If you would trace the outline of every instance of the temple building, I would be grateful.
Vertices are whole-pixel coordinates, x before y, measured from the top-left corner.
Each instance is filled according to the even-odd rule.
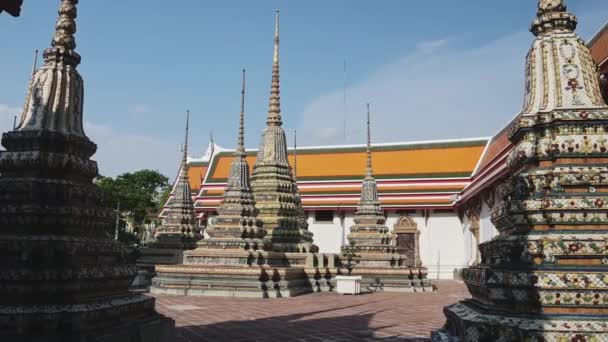
[[[385,224],[391,232],[407,223],[419,232],[419,253],[421,263],[428,268],[429,278],[452,278],[459,275],[457,271],[479,261],[478,243],[489,240],[498,234],[490,219],[490,208],[494,200],[490,190],[506,175],[506,156],[513,147],[508,138],[509,124],[491,137],[444,140],[372,144],[371,149],[379,198],[386,220]],[[360,166],[365,164],[366,145],[306,146],[298,148],[297,184],[308,225],[308,230],[313,233],[315,243],[321,253],[339,253],[342,246],[346,245],[359,199],[362,177]],[[217,209],[222,200],[234,152],[211,142],[202,157],[187,157],[187,167],[195,210],[201,227],[206,227],[217,214]],[[588,44],[593,60],[600,66],[600,87],[605,98],[608,93],[608,23],[590,39]],[[256,162],[257,150],[248,150],[245,157],[251,166]],[[294,149],[288,148],[289,164],[294,165]],[[165,217],[166,207],[159,216]],[[412,249],[400,253],[412,253]]]
[[[479,163],[487,149],[490,138],[476,138],[471,139],[380,144],[371,144],[371,151],[374,162],[374,175],[378,188],[379,199],[383,209],[387,227],[392,231],[396,225],[408,221],[420,231],[420,257],[423,265],[427,265],[430,278],[452,278],[455,269],[462,268],[470,263],[461,246],[453,249],[454,245],[462,246],[466,244],[459,217],[455,211],[454,200],[471,182]],[[360,199],[361,183],[363,176],[362,167],[366,162],[366,144],[355,145],[315,147],[297,147],[297,183],[308,224],[308,230],[313,233],[314,241],[321,253],[340,253],[341,247],[347,243],[347,237],[354,223],[355,213]],[[202,159],[188,158],[188,171],[196,213],[202,226],[209,226],[217,214],[217,209],[222,201],[234,151],[211,143]],[[248,163],[255,164],[257,150],[247,150],[246,155]],[[294,148],[288,148],[289,161],[292,166],[294,162]]]

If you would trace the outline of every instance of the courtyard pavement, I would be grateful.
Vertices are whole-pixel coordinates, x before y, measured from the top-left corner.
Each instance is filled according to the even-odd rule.
[[[380,293],[355,296],[345,296],[334,293],[318,293],[299,296],[294,298],[264,299],[161,296],[157,294],[157,310],[163,314],[171,317],[176,321],[178,342],[203,341],[296,341],[300,342],[333,341],[429,341],[430,331],[441,327],[444,323],[443,307],[468,297],[468,293],[463,283],[454,281],[434,281],[439,291],[432,293]]]

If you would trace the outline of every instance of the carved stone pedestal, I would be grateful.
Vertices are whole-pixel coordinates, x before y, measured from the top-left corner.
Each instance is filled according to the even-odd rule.
[[[134,289],[148,289],[151,284],[151,280],[155,275],[155,265],[170,265],[181,264],[183,261],[183,255],[184,251],[181,249],[168,249],[145,247],[140,250],[140,256],[137,260],[138,273],[131,286]]]
[[[197,296],[252,297],[259,298],[292,297],[300,294],[334,289],[332,277],[336,274],[336,268],[329,268],[329,262],[334,258],[308,253],[286,253],[254,251],[198,249],[184,253],[184,264],[178,265],[156,266],[156,277],[152,280],[151,293],[157,293],[178,295]]]

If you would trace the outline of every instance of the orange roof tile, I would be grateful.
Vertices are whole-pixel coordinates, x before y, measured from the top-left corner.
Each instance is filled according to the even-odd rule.
[[[403,178],[469,177],[475,167],[487,143],[486,139],[464,141],[394,145],[380,145],[372,147],[372,160],[375,177],[380,179]],[[338,180],[359,179],[364,175],[366,153],[363,146],[339,148],[327,147],[328,148],[308,149],[304,148],[298,151],[298,180],[304,181],[325,180]],[[214,157],[207,180],[208,183],[226,182],[227,177],[233,156],[231,152],[221,152]],[[251,151],[247,158],[251,166],[255,163],[255,154]],[[293,155],[289,159],[293,164]]]
[[[372,146],[372,154],[374,174],[377,179],[381,203],[390,206],[451,206],[450,196],[461,192],[470,182],[470,177],[488,142],[487,138],[465,140],[392,144],[384,144]],[[357,205],[365,166],[365,145],[357,146],[332,146],[316,148],[302,148],[298,150],[298,178],[303,204],[306,208],[334,206],[342,206],[353,207]],[[192,163],[189,169],[192,189],[201,189],[197,198],[197,208],[213,208],[220,204],[224,191],[224,186],[233,157],[232,151],[222,150],[214,155],[208,165]],[[251,167],[255,164],[256,151],[249,151],[247,159]],[[290,163],[293,163],[293,155],[290,155]],[[201,175],[205,181],[200,183]]]

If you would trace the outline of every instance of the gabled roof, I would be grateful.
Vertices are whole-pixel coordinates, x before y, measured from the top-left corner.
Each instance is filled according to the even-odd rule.
[[[468,185],[471,176],[490,138],[468,139],[393,143],[372,145],[372,153],[374,176],[377,179],[381,203],[387,207],[452,207],[451,196],[460,192]],[[359,200],[361,184],[365,171],[365,145],[319,146],[298,148],[298,183],[304,206],[308,208],[318,208],[355,207]],[[199,209],[212,210],[221,202],[228,173],[233,156],[233,151],[219,148],[211,156],[208,164],[194,162],[189,164],[190,173],[205,174],[203,184],[196,184],[191,176],[192,189],[199,189],[196,205]],[[253,166],[256,158],[256,151],[249,151],[247,155],[248,162]],[[293,163],[293,150],[289,149],[291,163]]]
[[[597,64],[601,66],[608,62],[608,22],[606,22],[592,37],[589,41],[588,45],[591,51],[592,57]]]

